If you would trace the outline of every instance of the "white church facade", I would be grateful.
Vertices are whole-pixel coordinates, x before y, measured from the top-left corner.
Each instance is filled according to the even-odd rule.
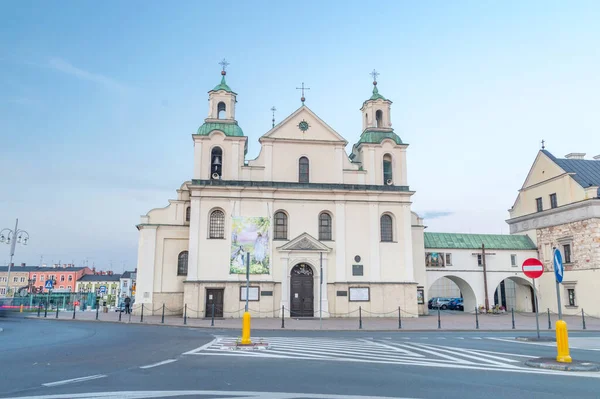
[[[248,140],[235,118],[236,95],[226,83],[223,70],[221,83],[209,92],[208,118],[193,136],[194,156],[192,178],[183,183],[167,207],[154,209],[141,218],[139,225],[138,272],[136,303],[156,310],[164,304],[169,312],[180,314],[186,309],[187,317],[210,317],[214,307],[215,317],[241,317],[245,303],[246,260],[249,253],[250,265],[249,309],[253,316],[274,317],[283,309],[287,317],[316,317],[321,309],[323,317],[356,317],[360,305],[364,317],[390,315],[401,307],[407,317],[426,312],[426,283],[423,234],[423,222],[411,209],[411,191],[408,184],[406,155],[407,147],[391,127],[391,102],[379,94],[375,81],[372,96],[362,104],[362,133],[349,156],[345,149],[348,142],[302,102],[301,107],[259,138],[261,148],[257,159],[246,160]]]

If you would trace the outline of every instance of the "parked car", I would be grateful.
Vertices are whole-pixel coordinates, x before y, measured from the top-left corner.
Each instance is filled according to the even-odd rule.
[[[433,297],[428,300],[428,309],[432,309],[433,307],[433,302],[434,302],[439,298],[435,297]]]
[[[455,310],[464,311],[463,298],[453,298],[448,304],[448,309],[453,310]]]
[[[432,301],[432,308],[435,309],[440,308],[438,309],[444,310],[448,309],[448,305],[453,298],[449,298],[439,297]]]

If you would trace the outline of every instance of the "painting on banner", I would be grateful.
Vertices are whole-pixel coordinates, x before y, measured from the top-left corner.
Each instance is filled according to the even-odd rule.
[[[270,220],[268,217],[233,217],[232,224],[232,238],[231,251],[230,274],[246,274],[246,257],[249,252],[250,255],[250,274],[270,274],[269,242]]]

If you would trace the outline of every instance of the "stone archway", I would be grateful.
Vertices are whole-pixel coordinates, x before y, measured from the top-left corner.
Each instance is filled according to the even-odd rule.
[[[292,268],[290,278],[290,317],[314,317],[314,272],[311,266],[305,263],[299,263]]]
[[[502,306],[509,312],[512,308],[516,311],[531,312],[535,312],[535,299],[533,295],[533,288],[531,283],[527,279],[517,276],[510,276],[500,281],[495,288],[493,295],[493,304],[496,305]]]
[[[435,282],[442,278],[446,278],[453,282],[458,288],[463,298],[463,305],[466,312],[470,311],[474,311],[477,306],[477,297],[474,290],[469,283],[465,280],[459,277],[451,275],[444,275],[437,277],[429,286],[430,291]]]

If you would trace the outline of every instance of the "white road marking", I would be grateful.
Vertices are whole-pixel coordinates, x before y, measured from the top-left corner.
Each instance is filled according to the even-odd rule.
[[[417,366],[443,368],[508,372],[557,376],[573,376],[600,379],[600,373],[573,373],[549,370],[535,369],[520,365],[520,361],[514,358],[531,357],[527,355],[487,351],[475,349],[448,347],[443,345],[439,345],[401,341],[379,340],[340,338],[306,338],[284,337],[256,338],[252,340],[258,342],[262,341],[270,343],[271,349],[260,351],[223,350],[222,345],[234,343],[237,338],[223,336],[200,348],[189,352],[193,356],[229,356],[301,360],[395,365],[400,366]],[[413,357],[405,355],[404,350],[411,354],[417,354],[424,357]]]
[[[83,377],[66,380],[59,381],[47,383],[42,384],[43,386],[50,387],[62,385],[72,383],[74,383],[86,381],[107,377],[106,375],[93,375],[91,376]]]
[[[156,367],[167,364],[172,363],[177,361],[177,359],[169,359],[156,363],[138,367],[141,369],[147,369]]]
[[[179,391],[137,391],[103,392],[81,393],[75,394],[71,393],[48,395],[41,395],[21,397],[6,398],[9,399],[99,399],[103,398],[118,399],[135,399],[158,398],[177,397],[184,396],[203,397],[207,396],[234,399],[296,399],[300,398],[307,399],[412,399],[408,398],[373,396],[344,395],[326,394],[295,393],[277,392],[253,392],[237,391],[181,390]]]
[[[422,355],[421,355],[414,352],[399,348],[399,347],[381,343],[377,342],[371,342],[370,344],[385,348],[393,351],[405,354],[407,356],[414,357],[418,357],[422,358],[426,356]]]
[[[215,343],[220,338],[215,338],[215,339],[204,345],[200,347],[187,352],[183,353],[184,355],[196,353],[201,351],[209,347]]]

